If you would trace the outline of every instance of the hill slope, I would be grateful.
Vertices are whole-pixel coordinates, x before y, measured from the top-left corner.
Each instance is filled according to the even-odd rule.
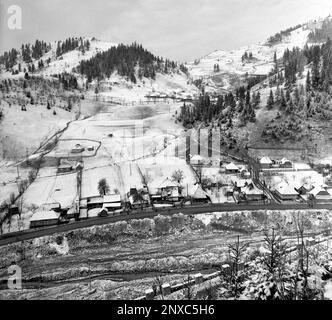
[[[201,58],[187,64],[188,71],[194,80],[201,79],[207,85],[206,89],[209,91],[229,90],[245,82],[246,75],[251,76],[266,76],[273,70],[275,63],[274,64],[275,53],[278,60],[282,57],[286,49],[291,49],[295,47],[303,48],[309,42],[313,42],[314,37],[309,37],[313,31],[320,28],[324,23],[330,22],[330,16],[324,20],[313,21],[282,31],[271,37],[264,43],[256,44],[245,46],[236,50],[229,51],[217,50]]]

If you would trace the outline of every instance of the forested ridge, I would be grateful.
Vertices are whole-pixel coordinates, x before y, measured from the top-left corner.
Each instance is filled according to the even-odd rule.
[[[157,72],[168,73],[172,71],[179,70],[186,72],[188,71],[183,64],[178,65],[176,62],[155,56],[141,45],[133,42],[133,44],[129,45],[120,44],[111,48],[105,52],[99,53],[91,59],[81,62],[77,70],[80,74],[87,76],[89,83],[94,79],[101,79],[110,77],[115,71],[121,76],[129,77],[128,78],[131,82],[135,83],[137,82],[137,78],[142,79],[143,77],[155,79]]]

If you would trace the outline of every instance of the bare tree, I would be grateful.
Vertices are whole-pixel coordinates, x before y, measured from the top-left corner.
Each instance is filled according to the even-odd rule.
[[[182,170],[178,169],[180,170],[175,170],[172,174],[172,180],[178,182],[180,184],[181,184],[184,178],[184,174]]]

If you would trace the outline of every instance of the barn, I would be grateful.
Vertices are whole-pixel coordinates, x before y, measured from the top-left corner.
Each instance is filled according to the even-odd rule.
[[[56,225],[59,223],[60,214],[59,212],[51,211],[41,211],[34,213],[30,220],[30,228],[42,227]]]

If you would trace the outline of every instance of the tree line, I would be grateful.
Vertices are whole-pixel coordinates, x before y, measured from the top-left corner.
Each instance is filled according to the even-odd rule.
[[[91,59],[82,61],[77,69],[79,73],[86,76],[89,83],[94,79],[102,80],[101,79],[110,77],[112,73],[116,72],[121,76],[127,77],[131,82],[135,83],[137,82],[137,78],[142,79],[143,77],[155,79],[157,72],[169,73],[179,68],[182,72],[187,72],[186,68],[182,63],[179,67],[176,62],[158,57],[154,55],[139,44],[135,43],[129,45],[121,44],[113,47],[106,51],[98,54]]]
[[[184,102],[177,120],[182,122],[185,127],[193,126],[194,124],[203,122],[207,125],[213,121],[217,121],[219,123],[226,123],[231,127],[233,123],[232,119],[237,118],[244,124],[248,122],[255,122],[256,117],[255,110],[260,102],[260,92],[251,94],[250,89],[245,89],[245,87],[241,87],[236,90],[235,95],[232,92],[224,95],[219,95],[213,98],[203,90],[197,101],[192,105],[186,105]]]

